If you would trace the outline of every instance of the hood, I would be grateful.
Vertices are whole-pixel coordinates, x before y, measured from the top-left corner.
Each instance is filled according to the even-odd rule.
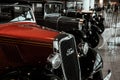
[[[49,17],[51,16],[45,18],[45,26],[49,27],[53,29],[56,29],[60,31],[65,31],[65,32],[69,31],[78,30],[79,29],[79,25],[78,27],[80,20],[81,19],[67,17],[66,16],[54,17]],[[54,25],[54,26],[53,27],[53,25]]]
[[[49,29],[46,29],[42,27],[35,24],[36,23],[26,22],[14,22],[16,23],[12,23],[0,24],[0,36],[2,36],[12,38],[22,39],[27,40],[38,41],[42,42],[53,43],[51,42],[55,39],[54,38],[60,33]]]
[[[73,23],[78,23],[80,20],[80,18],[75,18],[64,16],[48,16],[44,19],[47,20],[57,21],[57,20],[61,21],[65,22],[63,21]]]

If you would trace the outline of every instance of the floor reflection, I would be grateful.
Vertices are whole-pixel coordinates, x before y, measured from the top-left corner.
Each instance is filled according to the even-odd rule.
[[[105,19],[105,24],[106,28],[103,34],[102,35],[104,39],[104,43],[103,44],[98,50],[100,53],[102,57],[104,62],[103,74],[105,77],[105,73],[106,74],[108,69],[111,69],[112,73],[111,79],[109,80],[120,80],[120,13],[116,15],[117,14],[109,13],[105,13],[104,11]]]

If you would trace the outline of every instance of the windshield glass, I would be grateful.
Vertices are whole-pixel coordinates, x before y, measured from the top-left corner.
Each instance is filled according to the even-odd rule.
[[[73,11],[77,10],[82,9],[82,7],[83,3],[81,2],[67,2],[67,7],[68,11]]]
[[[51,15],[52,14],[53,16],[57,15],[55,16],[60,15],[62,8],[62,4],[52,3],[47,3],[45,6],[45,12],[46,14]]]
[[[25,21],[34,21],[34,19],[32,15],[31,10],[29,7],[20,5],[19,6],[5,5],[0,5],[0,23],[14,22]]]

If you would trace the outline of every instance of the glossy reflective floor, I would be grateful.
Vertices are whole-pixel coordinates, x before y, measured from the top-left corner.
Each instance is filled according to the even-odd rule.
[[[107,13],[104,11],[105,23],[104,23],[106,27],[104,33],[102,34],[104,41],[102,45],[97,49],[101,55],[103,59],[104,63],[103,73],[104,75],[102,76],[105,76],[107,72],[108,68],[109,69],[112,71],[112,75],[110,79],[111,80],[120,80],[120,14],[119,10],[118,13]]]

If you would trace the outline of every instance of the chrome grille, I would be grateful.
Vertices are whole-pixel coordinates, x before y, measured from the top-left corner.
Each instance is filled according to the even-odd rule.
[[[80,69],[79,65],[80,67],[77,55],[76,47],[74,37],[70,35],[68,36],[67,36],[63,38],[59,41],[59,45],[62,61],[62,66],[63,72],[65,79],[66,80],[80,80]]]

